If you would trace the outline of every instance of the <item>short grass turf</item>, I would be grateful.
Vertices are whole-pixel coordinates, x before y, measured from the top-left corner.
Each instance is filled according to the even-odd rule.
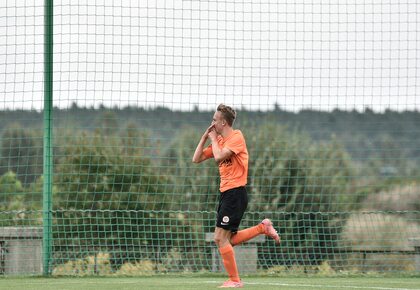
[[[103,278],[99,277],[65,278],[48,278],[36,277],[12,278],[10,277],[0,278],[0,289],[11,289],[16,290],[20,289],[41,290],[55,289],[68,290],[87,290],[91,289],[108,290],[127,290],[166,289],[170,290],[205,289],[216,289],[224,280],[219,277],[173,277],[159,276],[157,277],[141,277],[137,278],[131,277],[110,277]],[[272,289],[295,290],[299,289],[322,290],[331,290],[336,289],[343,290],[347,289],[386,290],[420,290],[420,278],[416,277],[401,278],[385,277],[329,277],[325,278],[317,277],[245,277],[243,280],[245,289]]]

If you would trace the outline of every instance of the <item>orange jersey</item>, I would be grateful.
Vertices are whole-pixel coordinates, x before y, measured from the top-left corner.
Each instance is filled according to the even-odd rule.
[[[227,148],[233,152],[232,156],[230,158],[226,159],[219,163],[219,171],[221,180],[220,183],[220,191],[223,192],[230,189],[247,185],[248,167],[248,153],[244,137],[240,130],[234,130],[230,135],[224,138],[222,136],[218,135],[218,143],[221,148]],[[212,147],[212,143],[208,147],[203,150],[203,154],[208,158],[214,157]]]

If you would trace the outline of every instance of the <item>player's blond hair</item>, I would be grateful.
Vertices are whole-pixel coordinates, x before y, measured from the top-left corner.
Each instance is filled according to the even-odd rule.
[[[229,106],[222,104],[221,104],[217,107],[217,111],[221,112],[223,118],[225,119],[229,126],[232,126],[236,118],[236,111],[232,108]]]

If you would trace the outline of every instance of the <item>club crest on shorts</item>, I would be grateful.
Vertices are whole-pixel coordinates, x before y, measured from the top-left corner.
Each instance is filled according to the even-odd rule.
[[[224,223],[228,223],[229,221],[229,217],[228,216],[224,216],[222,220]]]

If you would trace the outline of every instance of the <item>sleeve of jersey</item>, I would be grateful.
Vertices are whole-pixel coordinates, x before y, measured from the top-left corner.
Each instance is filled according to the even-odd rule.
[[[210,144],[208,147],[203,150],[203,153],[206,158],[210,158],[213,157],[212,145]]]
[[[242,134],[235,134],[233,137],[224,144],[224,147],[229,149],[236,154],[241,153],[239,152],[243,151],[245,143],[243,138]]]

